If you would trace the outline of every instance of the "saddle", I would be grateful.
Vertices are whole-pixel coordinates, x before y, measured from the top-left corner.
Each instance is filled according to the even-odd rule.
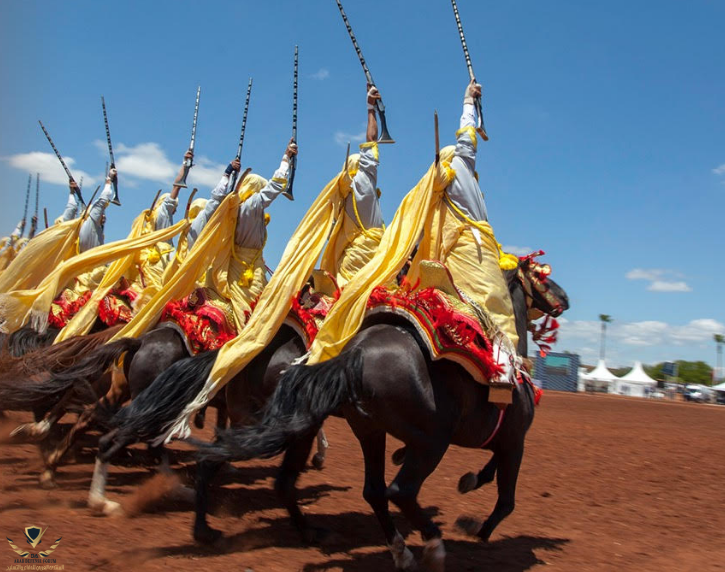
[[[368,315],[389,313],[404,318],[415,328],[429,351],[432,360],[448,359],[459,364],[479,383],[489,386],[489,401],[497,403],[510,403],[514,384],[507,380],[501,380],[499,376],[502,370],[494,357],[492,341],[503,335],[493,322],[485,310],[473,302],[457,289],[446,266],[437,261],[422,261],[419,284],[412,286],[404,280],[399,287],[376,287],[368,300]]]

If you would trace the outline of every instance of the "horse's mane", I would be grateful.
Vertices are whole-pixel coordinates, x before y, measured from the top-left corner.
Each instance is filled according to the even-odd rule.
[[[4,359],[0,365],[1,369],[0,378],[11,378],[18,380],[32,376],[42,372],[55,372],[71,367],[86,354],[107,342],[124,324],[120,324],[89,335],[75,337],[55,345],[38,348],[20,357],[11,357]]]

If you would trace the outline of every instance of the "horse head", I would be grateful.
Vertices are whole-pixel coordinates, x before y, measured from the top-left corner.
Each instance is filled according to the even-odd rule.
[[[540,250],[521,258],[516,273],[516,277],[523,287],[526,294],[529,321],[534,321],[545,315],[555,318],[559,316],[570,307],[568,296],[563,288],[550,278],[551,268],[548,264],[540,264],[535,258],[545,253]]]

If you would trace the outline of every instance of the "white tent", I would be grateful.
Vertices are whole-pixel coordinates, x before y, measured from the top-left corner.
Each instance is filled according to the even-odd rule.
[[[712,389],[716,391],[723,392],[725,392],[725,382],[722,383],[711,387],[711,389]]]
[[[584,387],[589,390],[609,392],[611,386],[618,378],[607,369],[604,360],[600,359],[594,370],[587,374],[580,374],[580,379]]]
[[[641,362],[637,361],[631,371],[621,378],[617,378],[613,385],[612,390],[614,393],[639,397],[646,397],[648,392],[656,387],[657,382],[646,374],[642,367]]]

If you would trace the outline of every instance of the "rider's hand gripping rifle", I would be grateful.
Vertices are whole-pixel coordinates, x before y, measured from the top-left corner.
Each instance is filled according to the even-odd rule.
[[[198,86],[196,98],[195,106],[189,150],[193,154],[195,143],[196,130],[200,97],[200,86]],[[173,183],[173,185],[182,188],[187,188],[186,180],[190,169],[193,165],[193,158],[185,158],[183,164],[183,174],[180,180]]]
[[[461,22],[456,2],[456,0],[451,0],[452,5],[463,50],[470,79],[473,83],[477,83],[473,69]],[[484,141],[488,141],[489,139],[485,128],[482,111],[481,97],[479,96],[475,98],[474,103],[477,115],[477,125],[476,129]]]
[[[108,121],[104,97],[102,95],[102,105],[105,128],[110,159],[110,169],[115,169],[115,161],[112,146]],[[114,193],[113,197],[110,202],[119,206],[121,205],[118,194],[118,185],[117,176],[112,179],[112,182]]]
[[[357,42],[340,0],[336,0],[339,10],[361,64],[363,68],[367,82],[371,87],[376,85],[368,68],[360,48]],[[375,103],[375,107],[379,117],[381,132],[378,143],[395,143],[388,132],[385,113],[385,108],[382,99],[377,99]]]
[[[55,153],[66,173],[68,177],[70,183],[75,183],[75,179],[74,179],[65,162],[57,149],[54,144],[49,134],[40,120],[39,119],[39,123],[47,139]],[[82,196],[80,189],[76,184],[73,191],[77,196],[78,200],[80,201],[81,205],[86,206]]]

